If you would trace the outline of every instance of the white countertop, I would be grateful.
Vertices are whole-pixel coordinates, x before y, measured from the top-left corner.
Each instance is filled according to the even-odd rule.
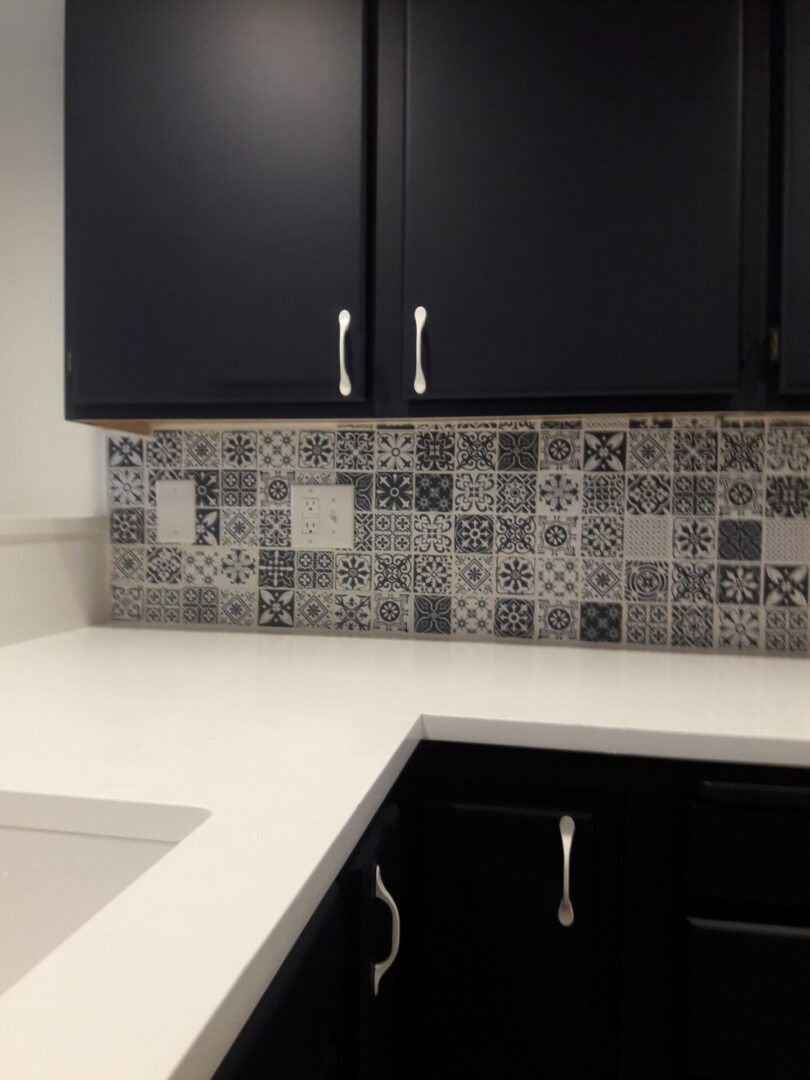
[[[0,997],[0,1076],[24,1080],[207,1080],[421,737],[647,755],[810,766],[810,665],[807,660],[377,639],[92,628],[0,648],[0,790],[199,806],[212,812],[207,820]]]

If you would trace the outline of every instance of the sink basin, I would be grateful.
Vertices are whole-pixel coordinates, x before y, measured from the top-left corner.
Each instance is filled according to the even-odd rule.
[[[206,819],[210,812],[202,808],[0,792],[0,917],[4,931],[0,953],[0,994],[4,991]]]

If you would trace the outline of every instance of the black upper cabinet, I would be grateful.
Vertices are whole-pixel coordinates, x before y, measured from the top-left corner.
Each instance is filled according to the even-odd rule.
[[[810,0],[787,0],[785,7],[785,128],[782,243],[781,390],[787,394],[810,394],[810,227]]]
[[[603,395],[732,394],[738,386],[745,335],[741,312],[744,154],[759,151],[743,144],[745,95],[744,4],[735,0],[661,0],[643,5],[634,0],[407,0],[405,51],[403,374],[406,397],[414,398],[415,307],[426,307],[423,349],[428,399],[484,399]]]
[[[339,313],[346,308],[352,317],[346,343],[353,402],[365,396],[365,181],[366,41],[364,0],[68,0],[66,31],[66,346],[69,352],[68,414],[80,417],[230,414],[245,408],[254,415],[281,403],[305,413],[311,403],[330,403],[339,414]]]

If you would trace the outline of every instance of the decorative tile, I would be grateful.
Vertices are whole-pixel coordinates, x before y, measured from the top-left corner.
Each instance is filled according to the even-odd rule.
[[[582,554],[605,559],[611,555],[621,555],[624,547],[624,523],[622,517],[611,517],[601,515],[592,517],[582,516]]]
[[[672,462],[672,430],[658,428],[630,430],[628,440],[627,466],[629,471],[660,472],[667,472],[671,470]]]
[[[548,557],[537,559],[538,592],[540,596],[554,600],[575,600],[579,594],[580,565],[578,559],[570,557]]]
[[[498,553],[530,553],[535,550],[535,518],[523,515],[505,514],[496,516],[495,521],[495,546]],[[569,549],[565,546],[561,546],[561,553]],[[555,528],[554,537],[558,537],[559,533]],[[571,536],[570,529],[566,535]]]
[[[374,546],[377,551],[411,551],[412,537],[413,519],[411,513],[376,513],[374,517]]]
[[[295,476],[294,472],[278,470],[262,470],[258,475],[258,484],[259,500],[262,506],[269,507],[289,507],[291,503],[291,489]],[[223,471],[223,487],[225,474]]]
[[[187,586],[182,589],[181,597],[182,601],[181,618],[183,623],[195,625],[216,625],[218,621],[219,591],[216,587],[201,587]]]
[[[760,604],[761,582],[761,567],[757,564],[733,563],[718,563],[717,578],[718,586],[717,599],[720,604],[755,605]]]
[[[717,520],[712,517],[674,517],[672,521],[672,553],[675,558],[686,559],[715,559],[717,552]]]
[[[346,594],[336,593],[333,598],[332,616],[334,629],[342,631],[369,631],[371,622],[371,599],[370,595]]]
[[[582,509],[584,514],[623,514],[625,507],[625,475],[598,473],[596,474],[584,474],[583,481]]]
[[[748,520],[729,519],[718,521],[718,557],[723,560],[756,561],[760,559],[762,554],[762,521]]]
[[[336,437],[336,468],[340,470],[357,471],[372,471],[374,466],[374,432],[370,430],[339,430]]]
[[[320,591],[316,592],[300,592],[296,594],[293,614],[294,626],[303,628],[323,630],[331,629],[333,625],[333,614],[334,598],[330,592]]]
[[[485,515],[477,514],[462,514],[455,517],[455,550],[459,552],[472,553],[483,553],[492,552],[494,540],[494,529],[493,518]]]
[[[618,603],[608,603],[586,602],[581,604],[580,611],[580,641],[590,642],[620,643],[622,639],[622,605]]]
[[[371,511],[374,507],[374,475],[370,473],[337,473],[335,481],[338,485],[352,485],[354,489],[354,505],[355,511]]]
[[[334,584],[334,563],[335,557],[332,551],[299,550],[294,552],[295,564],[295,575],[294,582],[296,587],[307,591],[318,590],[324,590],[331,591]],[[287,566],[286,562],[280,558],[286,553],[282,550],[276,553],[279,557],[279,566]],[[291,587],[292,583],[285,576],[284,580],[278,582],[279,586]],[[273,584],[262,580],[262,571],[260,568],[260,584]],[[266,553],[262,552],[261,557]]]
[[[674,426],[672,419],[667,417],[643,416],[639,417],[630,417],[628,425],[630,429],[670,429]]]
[[[584,434],[584,468],[586,472],[623,472],[625,468],[627,432],[621,431],[590,431],[586,430]]]
[[[575,555],[578,551],[578,518],[573,516],[558,516],[540,517],[537,523],[537,551],[538,555],[552,554],[557,555]],[[532,551],[532,546],[530,542],[527,546],[515,547],[515,551]],[[499,542],[498,550],[513,550],[501,547]]]
[[[121,436],[114,438],[110,437],[107,441],[108,457],[108,464],[110,468],[142,468],[144,464],[144,454],[143,439],[136,436]]]
[[[251,470],[223,469],[221,475],[221,503],[223,507],[255,507],[258,501],[257,478],[257,473]]]
[[[291,547],[291,514],[289,510],[283,509],[261,509],[259,513],[259,543],[261,547],[275,548],[280,547]]]
[[[180,468],[183,463],[183,439],[181,430],[156,430],[151,437],[145,440],[146,464],[153,468]]]
[[[405,554],[391,554],[384,553],[375,555],[374,562],[374,589],[379,592],[411,592],[413,588],[413,569],[412,556]]]
[[[498,438],[498,471],[524,471],[535,472],[538,467],[538,433],[534,431],[521,431],[511,432],[499,431]]]
[[[111,511],[109,535],[111,544],[144,544],[144,511],[140,509],[127,509],[115,509]]]
[[[418,513],[413,516],[412,526],[413,532],[413,551],[420,553],[448,554],[453,550],[453,520],[451,515],[440,513]]]
[[[260,433],[258,444],[258,463],[261,468],[278,470],[283,469],[295,469],[298,459],[298,445],[297,430],[291,429],[285,429],[265,430]]]
[[[669,558],[671,554],[672,530],[672,522],[667,516],[629,515],[624,519],[624,556],[632,559]]]
[[[488,472],[460,472],[455,475],[454,486],[454,501],[456,511],[467,513],[471,512],[486,513],[493,511],[495,506],[496,474]]]
[[[765,609],[765,649],[770,651],[805,654],[808,648],[808,611],[798,608],[773,607]]]
[[[454,559],[454,593],[461,595],[468,593],[490,593],[494,591],[494,572],[493,557],[486,555],[456,555]]]
[[[749,517],[761,515],[763,511],[763,476],[751,476],[719,475],[719,498],[718,513],[724,517]]]
[[[537,483],[537,509],[544,514],[556,514],[568,512],[577,512],[581,505],[581,488],[579,476],[568,473],[544,471],[539,473]]]
[[[649,646],[667,646],[669,638],[669,616],[667,604],[657,603],[641,603],[635,602],[627,604],[626,611],[626,625],[625,634],[627,643],[632,645]]]
[[[768,564],[764,567],[763,590],[763,601],[766,606],[805,607],[808,603],[808,565],[772,565]]]
[[[715,600],[716,582],[716,571],[714,562],[704,561],[674,561],[671,566],[671,590],[672,600],[677,603],[698,604],[711,604]]]
[[[672,513],[679,515],[716,515],[718,508],[718,488],[716,476],[698,473],[688,474],[677,474],[672,477]]]
[[[253,626],[256,618],[255,612],[256,606],[256,593],[239,592],[229,589],[219,589],[219,621],[222,625],[231,626]]]
[[[293,482],[297,485],[332,485],[337,483],[335,472],[328,469],[319,470],[307,469],[297,469],[293,475]]]
[[[335,561],[335,574],[336,588],[349,591],[365,591],[371,589],[372,565],[371,556],[366,554],[337,554]]]
[[[173,546],[149,546],[146,551],[146,579],[148,583],[161,584],[180,584],[181,577],[182,559],[181,548]]]
[[[293,591],[288,589],[282,589],[260,588],[258,594],[258,626],[263,627],[288,628],[294,626],[295,616],[295,595]]]
[[[416,594],[414,598],[414,629],[416,633],[447,635],[451,633],[451,600],[449,596]]]
[[[111,550],[111,580],[118,581],[138,582],[144,580],[145,566],[145,553],[143,547],[126,545],[121,547],[113,546]]]
[[[544,431],[574,431],[581,430],[583,426],[583,420],[578,418],[566,417],[548,417],[540,419],[540,428]]]
[[[810,423],[797,421],[771,421],[768,426],[767,439],[766,462],[768,471],[772,473],[810,473]]]
[[[194,482],[195,504],[199,507],[218,507],[220,499],[220,482],[218,470],[196,470],[187,470],[186,477]]]
[[[148,623],[159,624],[179,624],[181,620],[181,590],[176,588],[156,587],[147,587],[145,594],[144,620]]]
[[[580,470],[582,466],[582,457],[581,453],[582,437],[581,430],[558,429],[548,430],[545,425],[539,436],[538,451],[538,465],[541,470],[559,471],[570,470]]]
[[[540,600],[537,605],[538,621],[538,638],[542,640],[573,641],[577,640],[578,634],[578,604],[574,602],[568,603]]]
[[[214,546],[220,544],[220,514],[219,510],[197,509],[195,513],[195,545],[202,546]]]
[[[624,573],[622,560],[602,560],[582,559],[581,566],[580,593],[583,599],[593,599],[597,600],[614,599],[618,600],[622,599]]]
[[[671,508],[671,499],[670,480],[669,476],[657,474],[627,476],[627,513],[639,515],[649,514],[660,515],[669,513]]]
[[[111,616],[114,621],[135,622],[141,621],[143,617],[143,609],[144,591],[141,586],[124,586],[112,585],[111,590]]]
[[[376,433],[376,466],[378,470],[394,472],[408,471],[414,469],[415,447],[415,435],[414,430],[385,428],[379,428]]]
[[[355,511],[354,520],[354,551],[370,552],[373,547],[373,514],[360,512]]]
[[[717,472],[717,431],[698,428],[688,430],[675,430],[673,448],[673,469],[675,473]]]
[[[147,509],[144,514],[144,531],[146,543],[155,544],[158,542],[157,533],[157,515],[155,509]]]
[[[183,464],[189,468],[195,468],[204,467],[218,469],[221,461],[220,450],[221,441],[219,432],[197,430],[183,432]]]
[[[780,475],[778,476],[768,476],[766,486],[766,517],[810,517],[810,479],[800,476]]]
[[[224,432],[222,436],[222,468],[239,470],[249,468],[256,468],[258,459],[257,440],[257,433],[253,431],[239,431]]]
[[[459,635],[487,637],[494,633],[494,597],[484,594],[464,594],[453,599],[452,606],[452,613],[451,624],[453,633]]]
[[[414,555],[414,591],[423,593],[442,594],[451,592],[452,568],[451,557],[443,555]]]
[[[410,628],[410,598],[407,593],[397,594],[373,595],[372,600],[371,623],[371,629],[377,631],[395,632],[406,633]]]
[[[677,648],[693,648],[708,649],[713,647],[713,613],[714,609],[710,606],[691,604],[673,604],[671,621],[670,644]]]
[[[379,510],[406,510],[412,508],[414,495],[412,474],[397,472],[381,472],[376,474],[375,497],[375,507]],[[433,507],[424,504],[420,509],[440,509],[440,507]]]
[[[719,468],[721,472],[734,473],[760,473],[764,467],[765,451],[764,430],[745,427],[740,429],[725,429],[720,431]]]
[[[254,548],[258,542],[258,533],[256,527],[257,515],[255,510],[224,510],[221,517],[220,528],[220,539],[222,543],[237,546],[237,548]]]
[[[497,476],[497,491],[496,512],[501,513],[511,513],[534,514],[536,505],[535,478],[534,473],[506,472],[499,472]]]
[[[764,533],[762,553],[765,560],[770,562],[793,563],[810,558],[810,519],[798,518],[766,518],[764,522]]]
[[[214,547],[191,548],[185,547],[182,553],[182,579],[184,584],[199,587],[212,587],[218,585],[220,566],[220,551]]]
[[[112,507],[121,507],[144,506],[145,494],[143,471],[139,469],[129,468],[109,470],[109,483],[110,503]]]
[[[760,612],[759,608],[733,606],[735,607],[718,606],[717,611],[717,646],[723,648],[733,648],[739,650],[758,649],[760,642]]]
[[[669,583],[669,564],[664,561],[644,561],[632,560],[625,563],[625,588],[624,595],[626,600],[636,602],[651,602],[666,603],[668,599]]]
[[[446,472],[453,470],[455,457],[455,436],[453,430],[430,430],[416,432],[416,469],[424,471]]]
[[[456,442],[456,468],[460,470],[480,471],[493,470],[495,466],[496,444],[496,431],[483,428],[479,429],[467,430],[459,430]]]
[[[535,611],[534,601],[520,598],[502,598],[496,600],[494,616],[495,636],[503,638],[513,638],[532,639],[534,635]]]
[[[299,432],[298,453],[298,467],[304,469],[330,469],[335,467],[335,432],[320,430],[308,430]]]
[[[496,589],[499,594],[514,595],[532,595],[535,590],[535,562],[533,557],[527,556],[509,555],[507,556],[498,556],[496,570]]]
[[[450,512],[453,507],[453,475],[449,473],[440,473],[415,473],[415,508],[419,511],[431,511]]]
[[[717,424],[717,418],[712,415],[705,414],[703,415],[678,415],[674,416],[672,421],[674,429],[694,429],[715,428]]]
[[[296,553],[289,549],[261,549],[259,553],[258,584],[262,587],[280,589],[293,589],[295,582],[295,554],[311,556],[322,555],[329,553],[308,551]],[[328,574],[322,587],[327,588],[331,587],[331,574]],[[252,577],[255,572],[255,562],[252,573],[250,565],[246,566],[245,570],[248,577]],[[247,582],[228,578],[231,584],[240,585]],[[223,572],[226,579],[225,564],[223,560]]]

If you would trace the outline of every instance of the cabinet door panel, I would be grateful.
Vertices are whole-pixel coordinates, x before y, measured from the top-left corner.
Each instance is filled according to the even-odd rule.
[[[810,62],[810,0],[786,0],[786,72],[785,105],[786,115],[784,172],[782,310],[781,350],[782,354],[781,388],[784,393],[810,393],[810,305],[807,298],[810,291]]]
[[[350,347],[355,399],[364,393],[364,3],[360,0],[164,0],[68,0],[66,42],[66,344],[73,356],[68,402],[77,416],[88,407],[254,404],[339,401],[339,311],[351,310]]]
[[[737,386],[740,359],[742,34],[742,4],[733,0],[663,0],[652,5],[616,0],[571,3],[566,0],[407,0],[404,256],[405,387],[413,398],[415,306],[427,307],[424,347],[429,397],[465,399],[602,394],[729,392]]]

